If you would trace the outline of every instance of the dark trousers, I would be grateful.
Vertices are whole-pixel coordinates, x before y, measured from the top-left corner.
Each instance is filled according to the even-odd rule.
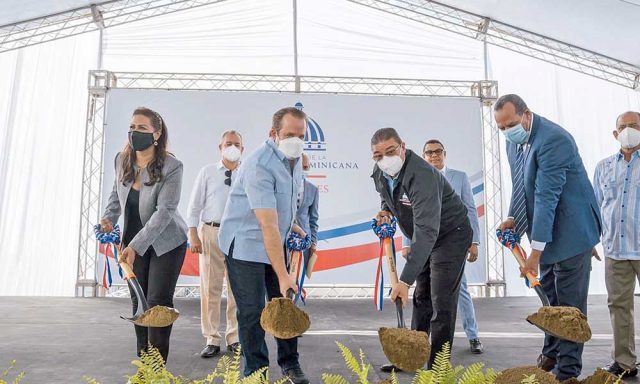
[[[152,247],[142,256],[136,256],[133,266],[133,270],[144,293],[150,308],[157,305],[173,307],[173,298],[178,278],[185,258],[187,244],[186,242],[176,248],[158,257]],[[169,352],[169,345],[172,326],[162,327],[145,327],[134,325],[137,339],[137,351],[138,355],[150,345],[158,349],[166,363]],[[137,312],[138,300],[131,288],[130,293],[133,306],[133,314]]]
[[[260,324],[260,317],[265,305],[265,295],[269,301],[275,297],[281,297],[278,279],[271,265],[233,259],[233,244],[226,258],[229,280],[237,305],[237,316],[239,332],[239,338],[245,363],[244,375],[248,376],[262,368],[269,366],[269,357],[267,345],[265,341],[265,332]],[[286,340],[275,338],[277,344],[278,364],[285,371],[299,366],[299,356],[297,350],[298,339],[294,338]]]
[[[417,277],[413,300],[412,329],[426,332],[430,335],[431,345],[431,351],[428,363],[428,369],[432,368],[437,353],[448,343],[452,347],[454,336],[459,291],[464,270],[466,255],[472,241],[472,229],[468,223],[446,234],[438,239],[423,270]]]
[[[570,306],[578,308],[586,315],[587,311],[587,302],[591,265],[591,250],[554,264],[540,264],[541,277],[540,282],[552,306]],[[546,356],[557,360],[557,365],[553,372],[561,381],[572,377],[577,377],[581,374],[583,344],[576,343],[556,338],[546,334],[542,353]]]

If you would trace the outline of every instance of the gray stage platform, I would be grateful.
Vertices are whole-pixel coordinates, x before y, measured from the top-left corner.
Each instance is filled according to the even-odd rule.
[[[135,371],[129,362],[134,358],[135,340],[132,326],[120,319],[119,314],[129,314],[129,299],[18,298],[0,297],[0,372],[13,359],[17,360],[17,370],[27,372],[23,383],[84,383],[83,375],[95,376],[102,384],[123,383],[123,374],[131,374]],[[311,331],[299,341],[302,366],[315,384],[320,382],[321,373],[328,372],[348,374],[334,342],[340,341],[356,352],[360,347],[376,370],[370,375],[372,384],[388,377],[377,369],[386,360],[379,346],[376,331],[380,326],[395,326],[395,308],[388,302],[383,313],[376,312],[371,300],[311,300],[306,307],[313,321]],[[479,361],[495,369],[534,364],[542,343],[542,334],[523,319],[540,305],[536,298],[505,298],[501,299],[479,299],[475,301],[481,335],[485,350],[484,355],[473,355],[468,352],[468,344],[459,325],[453,352],[454,363],[467,365]],[[174,327],[168,367],[172,372],[194,378],[203,378],[215,367],[216,359],[205,360],[198,356],[204,341],[200,334],[198,300],[177,300],[176,306],[183,314]],[[593,296],[589,302],[589,317],[595,338],[584,347],[584,373],[590,373],[597,367],[607,363],[610,357],[611,330],[605,296]],[[270,338],[269,345],[273,363],[275,359],[274,342]],[[279,377],[279,369],[272,363],[272,377]],[[409,375],[404,375],[402,380],[409,383]]]

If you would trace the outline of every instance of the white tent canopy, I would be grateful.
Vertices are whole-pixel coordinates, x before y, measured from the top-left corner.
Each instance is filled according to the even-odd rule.
[[[160,15],[54,41],[0,53],[0,185],[0,295],[73,295],[76,276],[82,169],[87,96],[87,71],[98,68],[100,55],[103,69],[114,71],[278,74],[294,75],[293,0],[245,0],[203,1],[181,1],[182,5],[212,3],[186,10]],[[485,78],[498,81],[500,93],[520,93],[534,111],[560,123],[575,136],[590,174],[599,160],[617,149],[611,134],[615,117],[624,110],[640,110],[640,94],[629,86],[622,86],[513,52],[511,47],[489,45],[486,50],[482,40],[434,26],[436,19],[418,20],[417,6],[444,9],[441,4],[414,0],[390,0],[386,2],[406,5],[406,16],[374,8],[381,2],[353,0],[297,0],[297,53],[298,73],[304,75],[477,80]],[[487,0],[481,1],[446,0],[442,3],[569,43],[637,66],[640,62],[640,10],[631,0],[585,0],[580,2]],[[88,5],[87,1],[4,0],[0,4],[0,24],[7,24]],[[506,264],[508,294],[527,294],[509,257]],[[592,292],[604,292],[601,263],[593,268]],[[130,0],[114,2],[121,5],[179,3],[171,0]],[[0,46],[8,27],[0,27]],[[510,196],[509,183],[504,183],[504,196]],[[475,19],[465,14],[460,20]],[[508,180],[508,167],[503,173]]]

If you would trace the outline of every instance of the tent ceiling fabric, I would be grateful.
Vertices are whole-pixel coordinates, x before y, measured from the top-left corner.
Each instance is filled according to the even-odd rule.
[[[583,48],[636,66],[640,66],[640,27],[640,0],[589,0],[573,1],[539,0],[534,1],[522,0],[439,0],[440,3],[494,19],[501,22]],[[103,4],[111,1],[71,0],[3,0],[0,4],[0,26],[66,11],[92,4]],[[229,2],[239,8],[246,6],[246,2],[231,0]]]
[[[86,7],[92,4],[100,4],[109,2],[109,0],[102,1],[90,0],[2,0],[0,6],[0,26],[11,24],[18,22],[39,18],[79,8]]]
[[[542,35],[640,67],[640,0],[591,0],[569,1],[547,0],[438,0],[439,3],[473,13],[538,34]]]

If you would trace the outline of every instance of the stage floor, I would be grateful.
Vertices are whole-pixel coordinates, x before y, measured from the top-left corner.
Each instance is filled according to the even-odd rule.
[[[16,371],[26,371],[24,383],[84,383],[83,376],[95,377],[101,384],[124,383],[123,375],[136,372],[130,362],[134,357],[135,341],[133,327],[119,318],[119,314],[129,314],[130,304],[128,299],[99,299],[0,297],[0,373],[13,359],[17,361]],[[340,356],[334,341],[339,341],[355,351],[362,349],[375,369],[370,373],[370,382],[375,383],[389,376],[379,371],[379,366],[386,362],[378,342],[377,329],[382,326],[396,326],[395,308],[388,301],[382,313],[376,312],[372,300],[311,300],[305,308],[312,320],[312,328],[299,342],[301,364],[313,383],[321,383],[321,373],[327,372],[344,374],[351,377]],[[454,363],[467,365],[480,361],[495,369],[534,364],[541,348],[543,335],[524,320],[527,314],[536,310],[539,304],[537,298],[495,298],[474,300],[485,354],[473,356],[468,349],[468,344],[459,322],[453,350]],[[214,369],[217,359],[203,359],[198,356],[205,342],[200,333],[199,301],[194,299],[178,299],[175,304],[182,314],[173,330],[168,368],[174,373],[197,379],[203,378]],[[585,374],[591,374],[595,368],[609,362],[612,334],[605,296],[591,296],[589,300],[589,319],[595,337],[585,347],[583,358]],[[275,345],[272,338],[268,338],[272,364],[271,371],[272,378],[281,377],[275,362]],[[401,375],[402,382],[410,382],[410,375]],[[640,383],[628,379],[626,383]]]

